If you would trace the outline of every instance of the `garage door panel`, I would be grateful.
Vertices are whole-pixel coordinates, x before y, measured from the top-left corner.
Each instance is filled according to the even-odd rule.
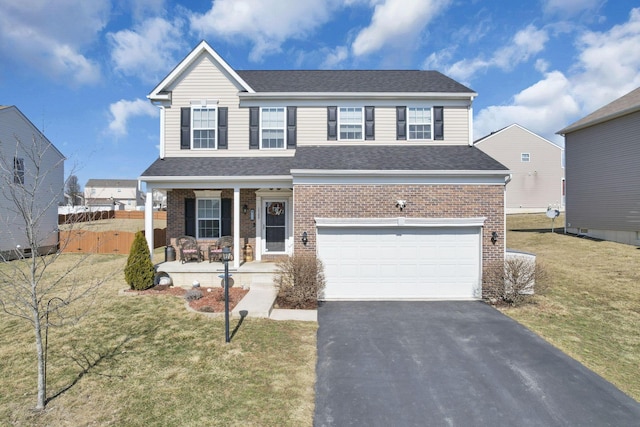
[[[480,252],[480,227],[448,228],[341,228],[323,227],[318,229],[318,254],[325,265],[326,282],[325,299],[421,299],[432,298],[458,299],[476,298],[479,292]]]

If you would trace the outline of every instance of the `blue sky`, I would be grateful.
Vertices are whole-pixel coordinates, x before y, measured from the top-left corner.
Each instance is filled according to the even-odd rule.
[[[136,178],[158,157],[159,111],[145,97],[203,38],[235,69],[436,69],[469,86],[479,94],[474,103],[474,135],[476,139],[515,122],[559,144],[563,143],[556,131],[640,85],[640,4],[635,0],[488,0],[226,0],[181,2],[165,0],[0,0],[0,105],[16,105],[68,158],[66,173],[74,172],[83,186],[89,178]]]

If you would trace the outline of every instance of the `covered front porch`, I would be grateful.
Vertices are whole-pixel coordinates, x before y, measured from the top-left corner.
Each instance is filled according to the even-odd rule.
[[[156,265],[156,269],[158,273],[165,273],[171,278],[173,285],[188,288],[192,287],[193,283],[197,282],[203,287],[213,287],[222,286],[224,271],[224,263],[220,262],[191,262],[185,263],[178,260],[175,261],[163,262]],[[241,262],[238,267],[233,267],[231,261],[229,265],[229,272],[234,286],[238,286],[250,288],[253,286],[273,286],[273,278],[277,270],[277,262],[269,261],[253,261],[249,262]]]
[[[214,264],[208,265],[208,248],[224,236],[230,236],[233,242],[232,249],[233,259],[230,263],[230,269],[238,271],[245,262],[275,261],[293,253],[293,191],[290,179],[272,177],[259,180],[247,180],[240,178],[220,180],[214,178],[181,180],[154,177],[146,179],[145,230],[153,230],[153,190],[160,189],[167,192],[167,235],[165,245],[174,247],[180,261],[179,248],[175,240],[184,235],[194,237],[202,250],[204,262],[187,268],[195,270],[211,270]],[[153,234],[148,232],[145,237],[150,248],[154,247]]]

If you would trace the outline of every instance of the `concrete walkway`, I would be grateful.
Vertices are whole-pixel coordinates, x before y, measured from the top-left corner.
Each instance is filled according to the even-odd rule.
[[[273,285],[268,283],[256,283],[251,286],[249,291],[241,301],[236,306],[232,311],[232,316],[239,318],[243,316],[259,318],[269,318],[275,320],[317,321],[317,310],[302,310],[272,309],[277,295],[277,291]]]

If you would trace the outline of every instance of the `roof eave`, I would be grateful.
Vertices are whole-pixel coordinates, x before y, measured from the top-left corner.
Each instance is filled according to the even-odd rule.
[[[457,100],[464,99],[473,100],[478,94],[474,92],[377,92],[253,92],[251,93],[239,93],[240,99],[352,99],[356,98],[377,99],[419,98],[422,99],[448,99]]]
[[[630,114],[640,111],[640,105],[635,105],[635,106],[622,110],[612,114],[577,125],[571,125],[555,133],[563,136],[569,133],[574,132],[580,130],[599,124]]]
[[[511,170],[355,170],[333,169],[292,169],[291,174],[295,176],[307,176],[330,175],[334,176],[341,175],[347,176],[364,175],[383,175],[406,176],[452,176],[456,175],[471,176],[507,176],[511,174]]]

